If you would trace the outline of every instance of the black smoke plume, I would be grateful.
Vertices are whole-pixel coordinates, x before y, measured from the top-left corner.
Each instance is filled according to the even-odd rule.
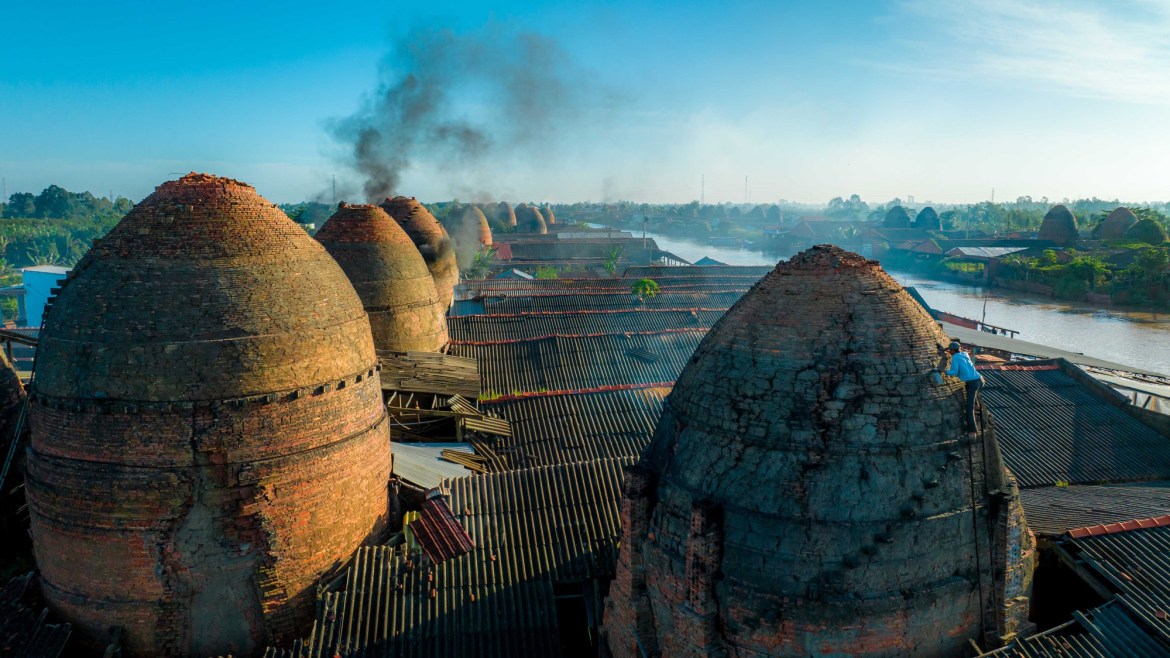
[[[475,32],[461,34],[445,29],[417,30],[396,42],[380,69],[380,83],[376,93],[353,115],[333,122],[330,128],[334,137],[348,146],[347,163],[361,176],[364,195],[373,201],[398,194],[403,173],[416,162],[429,162],[457,179],[471,174],[482,165],[511,157],[550,156],[559,130],[580,122],[588,105],[594,107],[610,95],[574,64],[564,50],[551,38],[491,23]],[[452,189],[463,185],[457,180],[451,180]]]

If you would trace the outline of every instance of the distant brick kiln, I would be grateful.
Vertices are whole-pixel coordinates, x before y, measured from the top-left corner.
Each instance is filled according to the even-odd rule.
[[[623,542],[603,624],[614,657],[750,655],[965,656],[970,638],[985,646],[1012,636],[1027,617],[1033,550],[1014,482],[1002,465],[987,416],[980,439],[963,439],[956,384],[933,385],[926,375],[938,360],[937,345],[948,341],[926,313],[875,263],[829,245],[803,252],[768,275],[713,327],[676,383],[643,461],[627,474],[621,506]]]
[[[454,287],[459,281],[459,271],[454,250],[448,235],[432,214],[416,199],[399,196],[385,199],[381,206],[405,231],[420,251],[433,278],[444,312],[450,307],[454,296]]]
[[[404,230],[378,206],[341,204],[335,212],[314,236],[336,260],[353,284],[369,316],[376,350],[389,352],[438,351],[447,344],[446,308],[439,300],[434,281],[421,254]]]
[[[317,581],[388,524],[387,480],[393,463],[369,323],[352,285],[325,250],[250,186],[228,179],[192,173],[158,187],[84,257],[58,295],[41,333],[36,380],[30,394],[31,447],[28,458],[27,487],[35,554],[46,599],[88,646],[100,648],[110,627],[123,626],[122,646],[134,656],[253,654],[268,641],[290,637],[312,615]]]

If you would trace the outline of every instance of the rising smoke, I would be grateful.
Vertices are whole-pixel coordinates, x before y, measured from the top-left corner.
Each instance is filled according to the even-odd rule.
[[[598,103],[611,96],[573,63],[565,51],[551,38],[498,24],[490,24],[479,30],[462,34],[444,29],[421,29],[396,42],[380,70],[381,84],[359,112],[331,124],[332,136],[348,146],[347,164],[361,177],[364,194],[371,201],[409,192],[399,189],[405,170],[422,161],[450,175],[450,189],[469,189],[464,180],[490,163],[495,167],[509,159],[539,156],[545,164],[553,164],[558,133],[580,127],[587,106],[597,110]]]

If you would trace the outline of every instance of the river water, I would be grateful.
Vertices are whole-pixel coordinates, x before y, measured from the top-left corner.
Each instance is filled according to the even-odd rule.
[[[987,289],[925,279],[913,274],[891,271],[891,275],[903,285],[914,286],[932,307],[957,315],[1018,331],[1016,338],[1156,372],[1170,374],[1170,314],[1098,308],[1000,289]],[[758,265],[775,264],[782,256],[754,250],[719,247],[648,233],[661,248],[692,262],[706,256],[731,265]]]

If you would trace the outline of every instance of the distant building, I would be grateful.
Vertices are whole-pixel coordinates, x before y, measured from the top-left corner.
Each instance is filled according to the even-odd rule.
[[[18,318],[17,325],[39,327],[46,304],[53,295],[53,291],[66,276],[71,268],[51,265],[40,265],[22,269],[24,295],[23,314]]]

